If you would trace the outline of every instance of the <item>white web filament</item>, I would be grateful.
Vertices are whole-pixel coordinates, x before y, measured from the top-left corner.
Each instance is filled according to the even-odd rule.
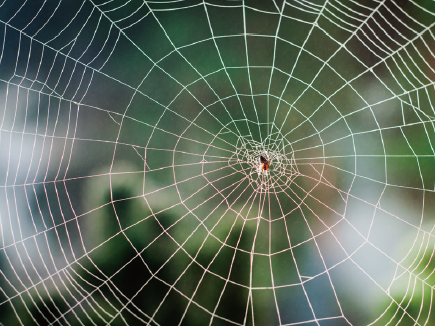
[[[435,108],[435,7],[431,1],[325,0],[200,1],[72,0],[34,1],[6,0],[0,3],[0,272],[0,325],[281,325],[332,326],[435,325],[433,306],[435,279]]]

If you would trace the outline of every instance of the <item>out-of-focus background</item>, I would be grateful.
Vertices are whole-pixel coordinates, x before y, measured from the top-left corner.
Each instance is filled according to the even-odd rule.
[[[0,325],[318,325],[434,325],[433,300],[435,281],[435,180],[435,88],[435,5],[432,1],[314,0],[217,0],[155,1],[133,0],[3,0],[0,9]],[[261,171],[260,155],[269,160],[269,171]]]

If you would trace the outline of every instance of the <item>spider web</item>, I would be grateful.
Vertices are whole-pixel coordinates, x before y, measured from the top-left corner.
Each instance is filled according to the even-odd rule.
[[[434,129],[435,73],[435,4],[427,1],[316,0],[204,1],[83,0],[4,0],[0,6],[1,53],[0,60],[0,237],[0,324],[7,325],[347,325],[433,325],[435,199]],[[269,160],[270,170],[261,172],[260,155]]]

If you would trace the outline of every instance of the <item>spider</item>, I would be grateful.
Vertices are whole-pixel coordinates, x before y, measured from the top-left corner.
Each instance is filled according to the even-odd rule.
[[[270,161],[265,158],[264,156],[260,156],[260,166],[258,168],[258,174],[263,173],[267,175],[270,165]]]

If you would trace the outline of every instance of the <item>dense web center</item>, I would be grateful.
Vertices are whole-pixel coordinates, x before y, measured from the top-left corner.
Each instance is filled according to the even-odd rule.
[[[298,174],[296,162],[294,158],[294,154],[289,150],[289,145],[285,146],[285,139],[282,135],[272,134],[267,137],[264,141],[259,142],[251,139],[253,137],[240,137],[237,142],[235,153],[231,159],[236,161],[236,165],[240,166],[241,172],[245,174],[251,185],[261,192],[274,192],[285,191]],[[261,158],[267,160],[267,171],[265,168]]]

